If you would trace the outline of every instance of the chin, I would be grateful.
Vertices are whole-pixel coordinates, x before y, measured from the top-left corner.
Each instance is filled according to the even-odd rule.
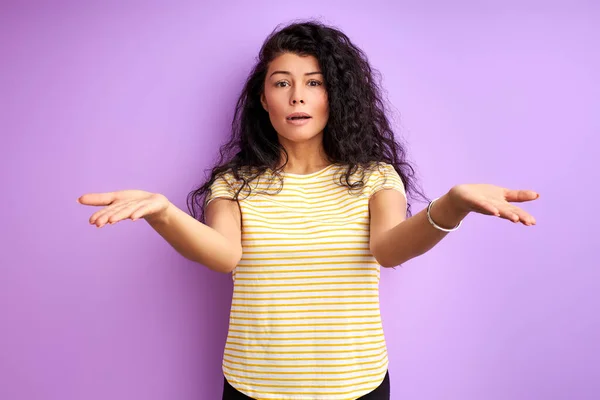
[[[308,132],[303,132],[299,130],[295,132],[286,132],[286,134],[281,135],[281,136],[290,141],[297,142],[303,142],[311,140],[320,135],[318,134],[320,133]]]
[[[314,126],[309,126],[312,124],[308,124],[300,127],[294,127],[284,126],[277,132],[283,132],[283,134],[279,133],[279,135],[286,139],[290,141],[298,142],[302,142],[307,141],[319,136],[323,130],[316,130]]]

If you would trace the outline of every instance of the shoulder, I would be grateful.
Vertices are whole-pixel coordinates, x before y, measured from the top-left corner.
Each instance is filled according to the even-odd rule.
[[[243,184],[244,180],[242,171],[238,171],[237,174],[232,171],[234,170],[230,169],[223,172],[217,173],[211,186],[212,188],[225,187],[231,190],[238,189]]]
[[[377,176],[385,176],[391,174],[397,173],[395,168],[394,165],[386,162],[380,161],[376,161],[378,162],[371,162],[369,166],[369,168],[373,170]]]
[[[209,185],[209,189],[206,196],[204,205],[206,206],[214,200],[218,198],[224,198],[232,200],[236,198],[236,193],[241,185],[241,181],[235,178],[234,173],[230,170],[227,171],[216,173],[213,182]]]
[[[367,186],[370,190],[370,195],[373,195],[377,192],[383,189],[395,189],[405,195],[405,189],[403,181],[400,175],[392,163],[381,162],[371,162],[368,168],[366,183]]]

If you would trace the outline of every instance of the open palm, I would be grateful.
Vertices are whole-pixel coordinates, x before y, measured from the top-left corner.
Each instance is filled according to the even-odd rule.
[[[94,224],[99,228],[107,224],[112,224],[126,219],[130,219],[134,221],[140,218],[150,219],[157,216],[164,212],[169,207],[170,203],[164,195],[156,193],[152,193],[140,190],[123,190],[121,191],[102,193],[91,193],[85,194],[77,199],[80,204],[92,206],[99,206],[103,207],[92,215],[89,220],[90,224]]]
[[[511,203],[518,203],[536,200],[540,196],[537,192],[530,190],[513,190],[489,184],[462,184],[452,187],[451,194],[455,202],[462,211],[469,212],[475,212],[488,215],[494,215],[511,221],[516,223],[521,222],[525,225],[530,226],[536,223],[534,217],[519,207]]]

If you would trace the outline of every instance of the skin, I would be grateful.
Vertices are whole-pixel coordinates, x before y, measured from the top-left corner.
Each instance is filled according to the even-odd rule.
[[[323,130],[327,123],[329,111],[326,89],[318,62],[315,57],[284,53],[273,60],[268,69],[261,102],[278,134],[279,140],[289,155],[289,160],[284,171],[299,174],[308,174],[319,170],[330,164],[323,150]],[[406,199],[398,192],[391,190],[383,190],[371,197],[369,206],[371,217],[370,227],[371,235],[370,249],[382,266],[396,266],[429,250],[448,234],[433,227],[428,221],[426,209],[406,220]],[[512,203],[532,201],[538,198],[539,194],[530,190],[513,190],[489,184],[461,184],[453,187],[436,201],[431,210],[432,219],[440,226],[451,229],[472,212],[499,217],[528,226],[535,225],[535,218]],[[286,116],[295,111],[304,111],[313,117],[308,124],[298,127],[287,123]],[[280,166],[284,164],[283,154]]]
[[[89,222],[98,227],[128,219],[135,220],[143,218],[176,249],[187,258],[197,261],[216,271],[228,273],[236,266],[242,256],[241,239],[241,216],[237,207],[230,201],[219,199],[212,202],[207,209],[208,227],[180,210],[161,194],[132,190],[104,193],[88,193],[77,199],[80,204],[103,207],[91,216]],[[316,58],[285,53],[273,60],[268,69],[261,102],[278,134],[279,139],[289,156],[284,172],[299,174],[313,173],[331,164],[323,151],[323,132],[329,116],[327,93],[321,72]],[[372,196],[369,203],[370,221],[370,251],[383,267],[392,267],[403,263],[428,251],[448,234],[433,227],[428,220],[426,209],[406,219],[406,198],[399,191],[384,189]],[[472,212],[530,226],[537,224],[534,217],[515,204],[537,200],[540,194],[531,190],[516,190],[489,184],[460,184],[454,186],[437,200],[431,209],[431,217],[440,227],[453,228]],[[312,116],[310,122],[302,126],[295,126],[287,122],[286,116],[294,112],[305,112]],[[286,162],[283,153],[280,166]],[[197,237],[208,238],[198,242]]]
[[[330,164],[323,150],[323,131],[327,123],[329,112],[328,99],[323,76],[317,60],[314,56],[300,56],[288,53],[284,53],[273,60],[269,66],[266,76],[261,102],[263,107],[268,113],[272,124],[278,134],[279,140],[290,156],[284,172],[306,174],[320,170]],[[306,125],[296,126],[289,123],[285,117],[294,112],[306,112],[312,117]],[[281,166],[285,160],[282,155]]]

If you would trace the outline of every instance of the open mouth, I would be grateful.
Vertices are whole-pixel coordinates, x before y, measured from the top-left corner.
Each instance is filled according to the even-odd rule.
[[[287,118],[289,120],[300,120],[309,119],[312,117],[304,116],[296,116]]]

